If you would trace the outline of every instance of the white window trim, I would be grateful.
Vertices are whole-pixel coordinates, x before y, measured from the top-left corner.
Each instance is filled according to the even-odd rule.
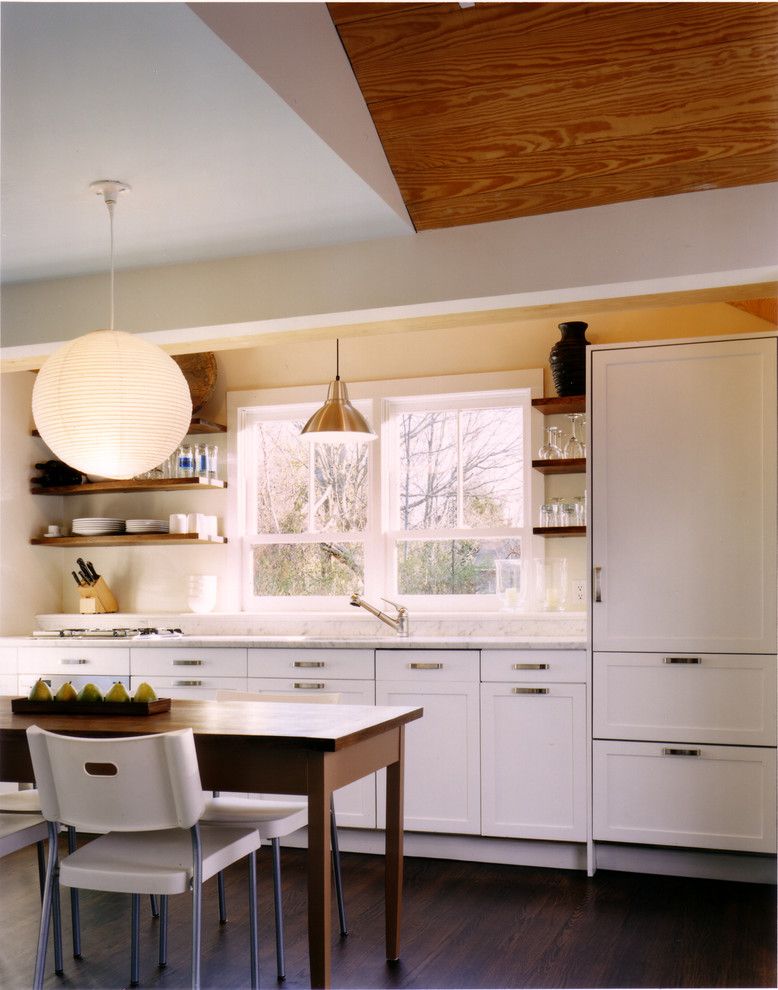
[[[228,506],[226,518],[230,579],[227,589],[234,601],[240,601],[242,613],[261,615],[280,614],[313,616],[335,615],[356,620],[361,612],[350,607],[346,596],[341,600],[323,596],[301,598],[256,600],[250,593],[252,578],[247,546],[257,542],[241,535],[246,507],[248,477],[243,468],[248,459],[239,455],[246,431],[247,411],[255,407],[319,406],[324,400],[327,386],[322,385],[286,387],[229,392],[227,396],[229,441],[228,460]],[[438,376],[421,378],[348,383],[350,398],[356,404],[368,403],[362,410],[380,435],[374,443],[369,472],[369,514],[386,510],[385,472],[377,469],[384,457],[387,402],[400,403],[413,397],[471,393],[473,405],[477,405],[479,393],[528,388],[531,398],[543,396],[543,369],[523,369],[514,371]],[[484,602],[484,596],[458,596],[436,602],[432,608],[426,596],[403,596],[403,601],[428,616],[458,610],[474,611],[486,614],[497,609],[497,600]],[[375,554],[384,551],[386,520],[371,518],[364,540],[366,572],[378,573],[375,568],[368,569],[368,553],[375,560]],[[364,593],[366,599],[376,601],[383,596],[392,597],[390,561],[384,552],[385,568],[381,587],[366,583]],[[528,420],[524,434],[524,462],[530,465],[532,456],[532,427]],[[528,486],[525,495],[531,515],[534,511],[533,486]],[[525,553],[531,553],[531,527],[528,523]],[[467,529],[463,534],[477,537],[478,531]],[[289,534],[283,541],[304,543],[305,539],[288,539]],[[489,538],[500,538],[489,529]],[[289,415],[286,407],[279,417]],[[505,535],[516,536],[516,530],[512,530]]]

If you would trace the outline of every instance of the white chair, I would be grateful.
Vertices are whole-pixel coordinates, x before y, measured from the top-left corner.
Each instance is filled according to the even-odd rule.
[[[0,793],[0,812],[16,815],[23,814],[41,815],[41,810],[39,792],[34,786],[19,790]],[[71,922],[73,958],[81,959],[80,910],[78,890],[72,887],[70,892],[71,906]],[[77,833],[75,828],[68,826],[67,832],[68,853],[74,853],[77,848]],[[41,843],[38,848],[40,884],[42,893],[45,874],[45,864]],[[151,911],[155,918],[159,918],[159,910],[155,895],[150,895]]]
[[[308,820],[306,799],[290,796],[282,800],[222,796],[215,792],[213,798],[207,801],[202,820],[213,823],[231,823],[251,824],[258,829],[262,841],[271,843],[273,862],[274,907],[276,938],[277,975],[280,982],[285,979],[284,931],[281,878],[280,839],[306,826]],[[339,703],[339,693],[291,694],[239,692],[226,690],[217,692],[216,701],[282,702],[287,703]],[[331,804],[331,841],[333,869],[341,937],[348,935],[347,929],[334,805]],[[219,890],[219,911],[222,924],[226,919],[223,885],[220,877]]]
[[[0,813],[0,859],[30,845],[36,844],[38,864],[39,882],[42,898],[44,897],[45,867],[45,854],[44,843],[48,835],[48,823],[38,814]],[[51,910],[53,915],[55,971],[59,976],[63,975],[61,929],[61,921],[58,892],[54,890],[51,902]]]
[[[26,732],[43,815],[49,827],[49,849],[34,980],[35,990],[42,988],[52,895],[56,890],[55,872],[64,886],[132,894],[131,985],[139,982],[139,919],[141,894],[159,894],[164,923],[167,917],[167,896],[192,890],[192,988],[200,988],[200,967],[202,883],[238,860],[248,856],[251,986],[258,987],[256,895],[256,851],[261,843],[257,829],[245,826],[216,827],[199,824],[205,806],[192,730],[187,729],[147,736],[101,739],[60,736],[31,725]],[[56,837],[60,822],[86,832],[104,832],[58,863]]]

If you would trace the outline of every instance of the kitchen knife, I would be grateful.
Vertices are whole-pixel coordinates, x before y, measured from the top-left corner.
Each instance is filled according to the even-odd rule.
[[[71,573],[79,588],[84,586],[84,584],[75,571],[72,571]]]
[[[90,573],[93,583],[96,583],[99,579],[100,576],[97,573],[91,561],[87,561],[86,565]]]
[[[85,581],[86,585],[91,586],[93,582],[91,575],[89,571],[83,558],[77,558],[77,563],[79,566],[81,574]]]

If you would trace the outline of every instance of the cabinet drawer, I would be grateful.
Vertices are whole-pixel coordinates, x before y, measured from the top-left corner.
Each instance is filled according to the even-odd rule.
[[[248,678],[248,691],[275,694],[299,694],[301,703],[305,701],[306,695],[313,695],[325,693],[336,693],[340,695],[340,704],[375,704],[375,690],[373,682],[360,679],[328,679],[318,676],[317,671],[302,671],[300,675],[293,678]]]
[[[71,673],[88,679],[90,675],[125,675],[129,674],[129,648],[97,648],[89,646],[55,647],[23,647],[18,649],[19,674],[48,674]]]
[[[593,836],[595,840],[657,844],[774,853],[776,840],[775,790],[776,754],[774,749],[705,745],[594,741]]]
[[[133,676],[169,676],[183,679],[204,676],[246,677],[247,662],[245,649],[237,648],[217,648],[169,647],[155,648],[135,648],[130,651],[131,672]]]
[[[466,650],[376,650],[376,677],[378,681],[405,679],[410,683],[427,681],[434,682],[452,681],[477,683],[479,679],[479,651]]]
[[[776,656],[762,655],[616,653],[594,654],[594,736],[602,738],[682,740],[737,745],[776,745]]]
[[[13,675],[15,679],[17,672],[17,647],[0,647],[0,675]]]
[[[155,676],[153,680],[149,680],[158,697],[201,700],[214,700],[218,691],[226,689],[233,689],[239,691],[246,691],[246,677],[202,676],[196,673],[191,674],[183,673],[177,677]],[[137,688],[144,676],[133,675],[131,682],[133,691]]]
[[[248,649],[248,673],[250,677],[279,677],[318,681],[327,678],[374,679],[374,652],[369,649],[342,649],[284,648],[280,649]]]
[[[504,682],[519,681],[531,683],[535,681],[578,682],[586,682],[586,652],[581,650],[484,650],[481,653],[481,680],[485,682]]]

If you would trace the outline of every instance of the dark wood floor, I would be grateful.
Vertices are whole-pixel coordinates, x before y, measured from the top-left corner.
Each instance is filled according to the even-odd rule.
[[[333,946],[333,983],[336,988],[483,988],[776,987],[776,896],[775,887],[604,872],[591,879],[575,872],[407,858],[402,961],[389,967],[383,958],[383,860],[375,856],[343,854],[344,877],[351,935]],[[51,951],[46,988],[105,988],[129,985],[129,905],[126,897],[84,891],[81,897],[85,955],[80,962],[67,955],[63,980],[51,973]],[[37,874],[32,851],[24,850],[0,862],[0,986],[6,990],[30,986],[39,913]],[[202,987],[242,988],[248,985],[245,873],[239,864],[227,873],[231,923],[219,928],[213,882],[206,885]],[[184,988],[189,982],[189,900],[172,897],[169,966],[161,972],[156,966],[156,925],[143,902],[141,987]],[[308,987],[304,852],[289,849],[283,853],[287,931],[287,988]],[[268,852],[260,853],[261,986],[276,986]],[[69,938],[69,908],[65,892],[65,935]]]

